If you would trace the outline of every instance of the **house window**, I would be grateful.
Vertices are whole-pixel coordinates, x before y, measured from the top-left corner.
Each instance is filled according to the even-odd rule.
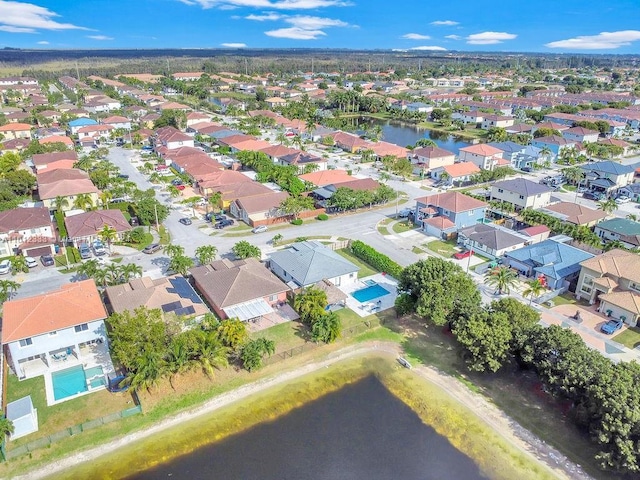
[[[49,332],[49,336],[53,336],[57,335],[57,331],[51,331],[53,332]]]
[[[87,331],[88,329],[88,324],[84,323],[85,324],[78,325],[74,327],[75,332],[78,333],[82,332],[83,331]]]
[[[640,292],[640,285],[634,282],[630,282],[629,287],[629,288],[638,292]]]
[[[585,285],[589,286],[593,285],[593,277],[589,276],[585,276],[583,280],[583,285]]]
[[[519,195],[519,199],[521,199],[521,200],[525,198],[524,195]]]
[[[269,301],[271,302],[275,302],[278,298],[278,296],[276,295],[273,295],[269,296]]]
[[[504,190],[500,188],[498,189],[498,193],[504,193]]]
[[[587,286],[583,285],[581,289],[581,292],[588,294],[590,294],[592,290],[592,288]]]
[[[32,345],[32,339],[30,338],[24,338],[26,339],[21,339],[19,342],[20,347],[26,347]]]

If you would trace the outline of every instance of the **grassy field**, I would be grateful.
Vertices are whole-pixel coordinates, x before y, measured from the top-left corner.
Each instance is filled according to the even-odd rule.
[[[356,257],[350,252],[346,249],[340,249],[335,251],[340,255],[353,263],[360,268],[358,274],[358,278],[361,278],[373,275],[380,272]]]
[[[636,327],[629,327],[624,331],[612,338],[613,340],[624,345],[629,348],[632,349],[636,348],[640,346],[640,328]]]
[[[434,240],[424,245],[430,250],[442,256],[448,258],[458,251],[455,242],[451,241]]]

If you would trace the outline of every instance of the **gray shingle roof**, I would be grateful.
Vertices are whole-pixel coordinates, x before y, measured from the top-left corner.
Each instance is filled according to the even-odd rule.
[[[522,178],[518,178],[514,179],[495,182],[494,187],[513,192],[528,197],[539,194],[551,192],[553,190],[544,185]]]
[[[324,279],[328,279],[347,274],[357,272],[359,268],[335,252],[316,241],[307,241],[293,244],[289,247],[270,255],[270,262],[280,267],[292,277],[297,284],[304,286],[316,283]]]

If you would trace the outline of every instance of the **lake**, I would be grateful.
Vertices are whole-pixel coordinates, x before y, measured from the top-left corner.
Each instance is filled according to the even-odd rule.
[[[295,479],[318,480],[330,479],[351,480],[386,480],[394,478],[406,480],[467,479],[484,479],[477,465],[467,456],[458,450],[445,438],[423,423],[417,414],[389,392],[373,375],[311,402],[274,421],[261,424],[217,443],[205,446],[191,453],[129,477],[138,480],[165,478],[214,479]]]
[[[363,125],[373,126],[374,125],[380,125],[382,129],[382,140],[391,143],[405,147],[408,145],[415,145],[418,140],[425,138],[433,140],[439,147],[457,154],[459,150],[472,144],[459,137],[431,130],[421,129],[413,125],[402,122],[390,120],[384,120],[368,117],[357,117],[349,120],[353,120],[353,126],[357,128]]]

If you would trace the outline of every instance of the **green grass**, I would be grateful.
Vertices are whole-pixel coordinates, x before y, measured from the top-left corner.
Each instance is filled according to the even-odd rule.
[[[407,220],[403,221],[400,221],[395,223],[392,227],[393,232],[398,233],[403,233],[412,230],[414,230],[416,227],[413,223]]]
[[[121,263],[123,259],[123,257],[116,257],[109,260],[112,262],[115,263]]]
[[[381,234],[387,236],[385,235],[390,235],[389,228],[388,230],[388,225],[394,220],[390,218],[386,218],[386,219],[380,221],[377,225],[377,231]]]
[[[340,319],[341,320],[343,329],[351,327],[355,325],[362,324],[365,320],[365,318],[361,317],[351,309],[345,307],[335,312]],[[368,318],[374,316],[369,316]]]
[[[167,228],[161,225],[159,228],[159,243],[162,245],[166,245],[170,243],[171,241],[170,233]]]
[[[262,337],[275,342],[276,350],[277,352],[289,350],[304,343],[309,331],[307,326],[298,321],[290,321],[288,322],[282,323],[261,331],[251,333],[250,337],[254,339]]]
[[[415,254],[422,254],[426,252],[422,249],[416,246],[413,246],[412,248],[412,252]]]
[[[629,327],[624,331],[613,337],[613,340],[631,349],[635,349],[636,347],[640,346],[640,328],[636,327]]]
[[[481,259],[484,262],[490,262],[493,260],[487,257],[474,252],[474,256]]]
[[[134,243],[120,242],[116,244],[136,249],[140,251],[150,244],[152,243],[154,238],[152,234],[148,232],[145,232],[142,241],[139,243]]]
[[[66,253],[61,253],[55,256],[54,255],[55,267],[62,267],[67,266],[67,257],[69,261],[69,266],[80,262],[81,260],[80,254],[77,248],[73,247],[66,247]]]
[[[353,254],[346,249],[340,249],[335,251],[337,253],[354,264],[360,268],[358,272],[358,278],[361,278],[373,275],[380,272],[371,266],[353,255]]]
[[[251,228],[250,226],[244,223],[237,223],[236,225],[232,227],[227,229],[228,232],[247,232],[252,229]]]
[[[455,242],[451,241],[446,241],[436,240],[430,242],[426,244],[426,247],[433,252],[438,254],[444,257],[449,258],[459,250],[455,247]]]
[[[573,185],[563,185],[562,188],[562,190],[566,191],[573,192],[577,189],[577,186]]]
[[[576,300],[574,296],[568,293],[564,293],[562,294],[557,296],[552,299],[553,302],[555,306],[571,304],[576,304]]]

